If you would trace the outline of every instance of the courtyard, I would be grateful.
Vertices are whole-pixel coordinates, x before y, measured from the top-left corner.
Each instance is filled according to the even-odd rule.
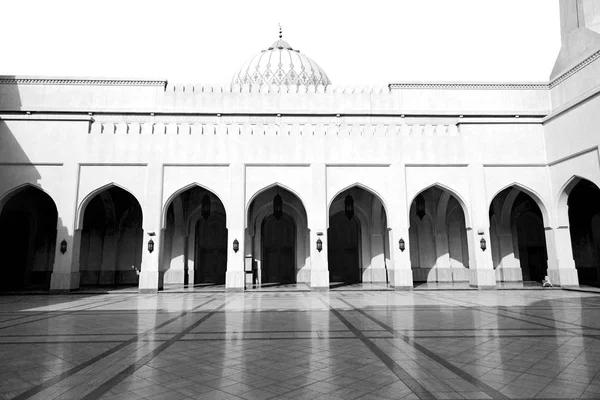
[[[382,291],[201,293],[162,293],[157,295],[119,294],[52,296],[0,296],[0,398],[5,399],[340,399],[425,399],[600,398],[600,296],[595,293],[560,290],[425,291],[405,292]]]

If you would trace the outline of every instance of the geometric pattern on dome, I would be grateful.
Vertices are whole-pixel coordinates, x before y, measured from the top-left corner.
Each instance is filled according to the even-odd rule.
[[[288,85],[305,86],[312,85],[316,86],[321,85],[325,86],[331,85],[331,81],[321,67],[314,61],[297,50],[292,49],[288,43],[280,38],[276,41],[267,49],[262,51],[249,60],[237,71],[232,80],[232,85],[242,85],[247,84],[251,86],[274,85]]]

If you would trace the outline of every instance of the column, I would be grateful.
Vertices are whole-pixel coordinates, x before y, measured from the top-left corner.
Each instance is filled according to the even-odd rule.
[[[145,203],[143,207],[143,231],[141,268],[139,278],[139,293],[156,293],[163,288],[163,276],[164,272],[160,270],[160,259],[162,252],[164,233],[162,226],[161,216],[162,212],[162,194],[163,168],[161,163],[157,162],[152,162],[147,166],[146,187],[146,194]],[[149,244],[151,240],[153,243],[153,251],[150,253]]]
[[[53,271],[51,276],[50,293],[67,293],[74,289],[78,289],[80,280],[79,273],[79,255],[80,249],[81,229],[75,230],[75,222],[77,210],[77,205],[76,203],[79,174],[79,165],[75,162],[64,163],[64,173],[61,178],[63,183],[60,194],[55,200],[58,213],[57,230]],[[64,254],[60,252],[61,244],[64,239],[67,244],[67,248]]]
[[[187,242],[186,248],[186,252],[185,250],[187,260],[186,264],[187,272],[188,285],[193,285],[195,281],[195,255],[196,251],[195,234],[195,230],[193,227],[191,232],[187,232],[186,240]]]
[[[369,278],[368,282],[376,282],[385,283],[386,281],[385,260],[383,226],[383,220],[381,204],[378,200],[374,200],[373,203],[371,213],[371,226],[369,242],[370,266],[369,270],[370,274],[365,278]],[[367,281],[363,277],[363,282]]]
[[[117,246],[119,233],[117,227],[109,226],[103,238],[102,257],[102,262],[99,273],[99,284],[113,284],[115,281],[117,262]]]
[[[437,226],[434,237],[436,253],[436,260],[435,269],[437,282],[453,282],[453,278],[450,263],[449,247],[448,238],[448,234],[445,227],[441,227]]]
[[[489,223],[489,214],[485,191],[485,186],[484,169],[482,164],[472,164],[468,166],[471,200],[470,211],[471,221],[467,221],[472,226],[466,226],[469,251],[469,263],[470,269],[469,278],[469,282],[471,286],[481,289],[496,289],[496,283],[495,272],[493,267]],[[481,239],[484,239],[486,243],[486,250],[481,250]]]
[[[327,217],[327,194],[326,165],[323,163],[315,163],[311,165],[313,196],[312,195],[311,213],[309,220],[310,238],[309,245],[311,260],[310,286],[312,290],[319,291],[329,291],[328,248],[327,228],[328,224]],[[318,252],[317,243],[319,239],[322,243],[322,250]]]
[[[245,287],[245,273],[244,269],[245,259],[245,167],[244,163],[232,163],[230,166],[230,199],[227,218],[228,237],[227,252],[226,291],[243,291]],[[233,244],[236,239],[238,243],[238,251],[233,251]]]
[[[513,236],[510,228],[499,227],[498,237],[498,241],[500,257],[498,269],[500,280],[506,282],[522,282],[523,278],[520,263],[515,257],[514,253]]]
[[[391,225],[392,229],[389,233],[392,262],[392,268],[388,271],[390,284],[395,290],[413,290],[413,279],[410,256],[409,223],[409,211],[410,205],[407,200],[405,173],[405,164],[395,163],[390,166],[390,173],[391,177],[390,181],[392,197],[389,200],[390,207],[388,221],[391,221]],[[401,238],[404,243],[404,250],[400,250],[400,242]]]
[[[562,287],[575,287],[579,286],[578,275],[573,257],[570,231],[568,225],[562,225],[555,228],[545,230],[546,242],[548,254],[548,276],[552,285],[558,285]]]
[[[167,284],[179,286],[183,286],[185,279],[185,233],[186,229],[182,202],[181,197],[177,196],[173,201],[174,219],[174,226],[170,252],[170,257],[167,258],[167,262],[164,266],[169,268],[165,273],[164,278],[164,283]]]

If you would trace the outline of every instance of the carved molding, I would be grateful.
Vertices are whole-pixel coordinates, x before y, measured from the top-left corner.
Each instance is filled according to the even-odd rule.
[[[167,85],[167,81],[153,80],[123,80],[101,79],[82,79],[60,78],[14,78],[0,77],[0,84],[38,85],[79,85],[112,86],[155,86],[164,87]]]
[[[391,83],[389,86],[391,90],[396,89],[428,89],[457,90],[455,89],[464,90],[548,90],[550,86],[546,83],[460,83],[456,82],[456,83],[449,82],[447,83]]]
[[[597,51],[573,67],[557,77],[549,83],[549,88],[553,88],[572,76],[573,75],[589,65],[593,62],[600,58],[600,51]]]

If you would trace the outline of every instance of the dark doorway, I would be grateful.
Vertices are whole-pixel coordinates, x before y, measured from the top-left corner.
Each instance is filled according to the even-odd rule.
[[[54,203],[49,196],[40,190],[33,188],[26,188],[13,196],[4,206],[0,215],[0,253],[3,259],[0,263],[3,273],[3,277],[0,281],[0,290],[45,290],[49,289],[54,259],[56,241],[57,213]]]
[[[360,266],[359,259],[359,230],[357,218],[354,216],[349,220],[343,212],[339,212],[330,218],[330,223],[328,231],[328,259],[330,284],[352,284],[361,282]]]
[[[516,198],[513,208],[518,245],[518,254],[523,276],[523,281],[534,281],[541,282],[547,274],[547,256],[545,234],[542,214],[540,209],[531,197],[522,191]]]
[[[271,215],[265,219],[262,225],[263,261],[261,276],[261,283],[296,283],[295,252],[295,228],[293,220],[284,213],[278,221],[275,217],[275,215]]]
[[[119,187],[113,186],[98,193],[87,203],[83,216],[80,251],[80,285],[137,286],[139,281],[139,272],[141,268],[143,234],[142,225],[142,209],[136,198],[129,192]]]
[[[199,284],[203,283],[224,284],[227,265],[227,230],[224,216],[213,212],[207,220],[200,218],[196,224],[195,234],[196,236],[195,242],[196,246],[194,265],[194,283]]]
[[[600,287],[600,189],[591,182],[582,179],[575,186],[569,194],[568,203],[569,224],[573,256],[577,270],[580,284]]]

